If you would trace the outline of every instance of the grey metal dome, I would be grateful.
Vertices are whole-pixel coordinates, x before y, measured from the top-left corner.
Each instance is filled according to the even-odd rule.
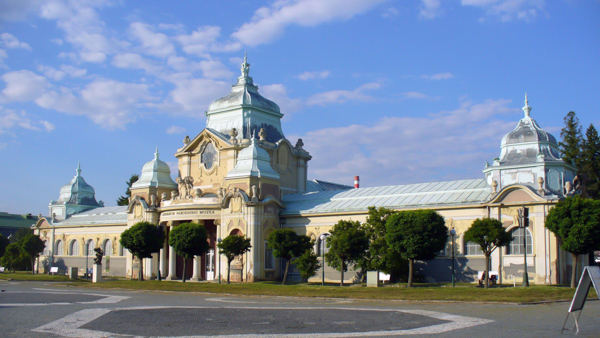
[[[162,188],[177,188],[177,184],[172,179],[170,175],[171,173],[170,169],[167,163],[159,160],[159,156],[158,149],[156,149],[154,159],[146,163],[143,167],[139,180],[132,184],[132,188],[145,188],[149,187]]]

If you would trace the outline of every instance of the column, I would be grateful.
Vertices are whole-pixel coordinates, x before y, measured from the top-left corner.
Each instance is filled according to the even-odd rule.
[[[168,269],[169,271],[168,275],[166,279],[169,280],[173,280],[177,279],[175,270],[176,266],[175,251],[173,247],[169,245],[169,265]]]
[[[152,272],[153,266],[152,262],[153,258],[146,258],[145,261],[145,265],[144,270],[145,278],[148,280],[152,279],[152,275],[153,271]]]
[[[164,276],[167,271],[166,252],[167,251],[163,248],[161,248],[160,251],[159,256],[160,254],[160,268],[161,278]]]
[[[199,265],[201,256],[194,256],[193,263],[193,275],[190,279],[190,281],[198,281],[199,279]]]

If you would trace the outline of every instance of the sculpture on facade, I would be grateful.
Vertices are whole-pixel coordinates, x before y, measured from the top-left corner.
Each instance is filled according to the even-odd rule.
[[[302,149],[302,148],[304,145],[304,144],[301,138],[300,137],[296,143],[295,148]]]
[[[267,134],[264,128],[261,128],[259,132],[259,137],[260,141],[265,141],[267,136]]]

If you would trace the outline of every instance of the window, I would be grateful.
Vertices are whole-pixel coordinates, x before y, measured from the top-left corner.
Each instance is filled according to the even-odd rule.
[[[70,255],[73,256],[79,256],[79,247],[78,242],[77,240],[73,240],[72,242],[71,240],[70,249],[69,247]]]
[[[506,248],[506,254],[511,255],[524,255],[523,248],[523,228],[517,227],[513,229],[510,232],[513,237],[513,239],[510,243]],[[527,254],[533,254],[532,241],[532,236],[529,230],[527,228],[526,233],[526,238]]]
[[[483,255],[483,252],[480,245],[475,243],[469,242],[468,241],[465,245],[465,249],[466,255]]]
[[[59,239],[56,243],[55,248],[55,255],[59,255],[60,256],[64,255],[63,244],[64,243],[60,240]]]
[[[201,155],[201,162],[204,166],[206,170],[211,170],[214,166],[216,163],[218,158],[218,154],[212,142],[207,144],[204,150]]]
[[[95,254],[94,250],[95,246],[94,245],[94,241],[91,239],[87,241],[86,245],[87,251],[87,255],[90,256],[94,256]]]
[[[109,257],[113,255],[112,250],[112,243],[110,239],[106,239],[103,244],[102,249],[104,253],[104,256]]]
[[[274,269],[275,267],[275,258],[273,255],[273,249],[269,248],[268,244],[265,240],[264,246],[265,244],[265,269]]]

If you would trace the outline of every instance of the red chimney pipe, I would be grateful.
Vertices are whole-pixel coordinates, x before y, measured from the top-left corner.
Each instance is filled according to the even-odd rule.
[[[355,176],[354,179],[354,186],[355,190],[357,188],[359,188],[359,180],[360,182],[359,176]]]

